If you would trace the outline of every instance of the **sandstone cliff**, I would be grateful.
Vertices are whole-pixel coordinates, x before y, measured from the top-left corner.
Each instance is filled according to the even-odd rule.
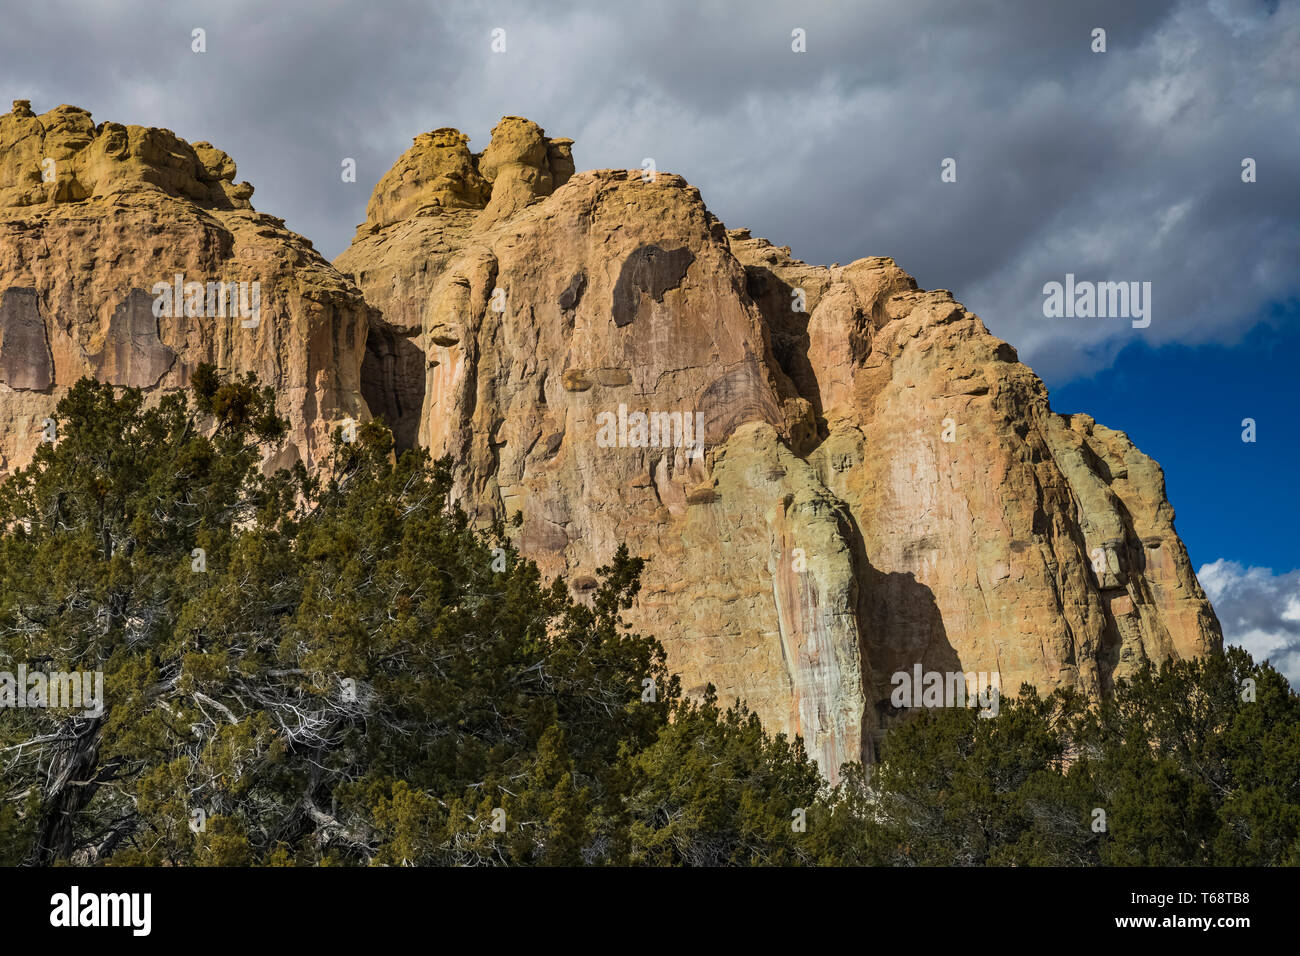
[[[15,101],[13,111],[0,117],[0,456],[0,476],[26,463],[43,436],[42,422],[71,384],[88,373],[116,385],[141,387],[152,393],[184,387],[198,362],[212,362],[225,372],[252,372],[275,389],[291,430],[288,440],[268,464],[315,463],[329,428],[347,417],[369,417],[360,393],[360,366],[369,322],[362,295],[301,238],[284,228],[284,221],[253,211],[250,184],[235,183],[236,163],[208,143],[188,144],[167,130],[94,122],[87,111],[65,105],[36,116],[26,101]],[[174,314],[157,315],[155,285],[181,283]],[[227,285],[209,301],[208,283]]]
[[[891,259],[871,258],[827,269],[792,260],[788,250],[721,225],[680,176],[606,170],[574,174],[569,140],[549,140],[535,123],[507,116],[477,156],[456,130],[421,135],[379,184],[352,246],[336,260],[378,310],[368,340],[362,389],[374,412],[393,424],[400,441],[454,457],[460,498],[482,516],[522,514],[517,544],[549,574],[564,573],[580,592],[620,541],[651,560],[632,623],[659,636],[692,693],[711,681],[724,699],[745,698],[772,729],[802,734],[825,771],[871,753],[872,733],[892,720],[891,675],[914,670],[997,674],[1003,692],[1072,684],[1095,696],[1142,661],[1219,649],[1221,632],[1176,534],[1160,468],[1118,432],[1051,411],[1043,383],[945,291],[923,292]],[[699,419],[703,453],[663,441],[652,426],[672,427],[674,411]],[[650,416],[650,434],[637,431],[636,411]],[[617,418],[616,442],[600,428]]]
[[[945,291],[924,291],[888,258],[865,258],[844,266],[811,266],[744,230],[726,230],[680,176],[615,170],[575,172],[571,144],[518,117],[504,117],[481,154],[452,128],[421,135],[378,184],[352,246],[331,266],[279,220],[254,212],[230,157],[205,143],[188,144],[164,130],[102,123],[67,105],[36,117],[24,101],[0,119],[0,451],[6,472],[25,463],[41,438],[41,423],[66,388],[84,374],[157,392],[183,387],[198,361],[255,374],[276,389],[292,433],[268,464],[317,463],[328,431],[346,417],[383,416],[402,448],[420,444],[455,461],[457,498],[478,517],[522,515],[516,542],[548,575],[563,574],[580,597],[596,586],[595,572],[622,542],[651,561],[629,623],[662,639],[691,694],[713,683],[723,699],[745,698],[771,729],[799,735],[832,778],[843,761],[870,758],[876,733],[899,715],[890,698],[894,673],[923,671],[995,673],[1003,692],[1071,684],[1095,696],[1141,662],[1218,650],[1221,631],[1176,534],[1160,468],[1117,431],[1051,410],[1043,383]],[[185,283],[260,283],[260,320],[203,308],[158,316],[155,286],[181,274]]]

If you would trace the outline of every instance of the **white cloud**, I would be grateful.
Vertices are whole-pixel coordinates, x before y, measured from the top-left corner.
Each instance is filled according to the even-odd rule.
[[[1221,559],[1201,567],[1197,574],[1222,624],[1226,642],[1243,647],[1257,660],[1268,659],[1295,687],[1300,688],[1300,570],[1276,574],[1270,569],[1257,567],[1245,568],[1237,562]]]

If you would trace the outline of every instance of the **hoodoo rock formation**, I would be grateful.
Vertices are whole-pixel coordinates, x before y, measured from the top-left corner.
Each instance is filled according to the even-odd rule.
[[[997,673],[1002,691],[1071,685],[1095,696],[1142,662],[1218,651],[1222,634],[1175,530],[1160,468],[1122,435],[1084,416],[1052,413],[1043,382],[946,291],[924,291],[887,257],[826,268],[794,260],[787,249],[722,225],[680,176],[616,170],[575,172],[571,144],[518,117],[504,117],[481,154],[452,128],[422,134],[377,185],[352,245],[330,266],[279,221],[254,212],[226,154],[160,130],[100,124],[70,106],[37,117],[22,103],[0,121],[0,445],[10,469],[28,459],[58,394],[83,374],[152,389],[180,388],[197,361],[253,372],[276,388],[294,429],[283,453],[268,464],[317,460],[326,431],[345,415],[384,418],[401,448],[421,445],[454,461],[456,498],[478,518],[522,516],[515,541],[546,575],[562,574],[580,597],[621,542],[650,561],[629,624],[662,640],[688,691],[747,701],[771,730],[801,735],[825,772],[872,755],[874,735],[893,720],[892,675],[923,671]],[[261,280],[262,324],[247,330],[237,318],[155,318],[148,290],[176,272],[198,281]]]

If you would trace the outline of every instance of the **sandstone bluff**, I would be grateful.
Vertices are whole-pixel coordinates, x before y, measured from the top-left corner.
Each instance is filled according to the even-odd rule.
[[[945,290],[924,291],[888,257],[826,268],[792,259],[789,250],[720,223],[681,176],[615,170],[576,172],[569,139],[550,138],[532,121],[505,116],[480,154],[453,128],[422,134],[377,185],[352,245],[331,265],[280,220],[254,211],[230,157],[207,143],[188,144],[167,130],[94,122],[86,111],[64,105],[39,116],[20,100],[0,122],[0,474],[24,465],[42,438],[42,423],[66,389],[83,375],[156,393],[182,388],[201,360],[273,384],[292,431],[266,466],[319,461],[330,430],[347,418],[383,417],[402,448],[419,444],[455,460],[457,498],[479,517],[522,515],[516,543],[548,575],[563,574],[580,597],[620,542],[651,560],[630,624],[661,639],[690,693],[714,683],[722,699],[745,698],[772,730],[800,734],[826,773],[865,756],[892,719],[891,674],[914,670],[998,673],[1004,694],[1029,681],[1042,691],[1069,684],[1097,696],[1141,662],[1220,651],[1221,630],[1176,533],[1160,467],[1121,434],[1084,416],[1052,413],[1044,383]],[[158,317],[149,289],[177,275],[198,282],[261,282],[261,322],[250,330],[235,316]],[[699,423],[692,442],[596,439],[614,415]]]

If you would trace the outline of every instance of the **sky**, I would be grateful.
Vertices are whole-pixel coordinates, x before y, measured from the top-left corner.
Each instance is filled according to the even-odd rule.
[[[685,176],[728,227],[747,227],[809,262],[830,263],[888,254],[927,288],[948,288],[1045,379],[1057,411],[1083,411],[1128,434],[1164,467],[1179,530],[1230,639],[1268,656],[1300,685],[1300,536],[1295,499],[1300,390],[1293,367],[1300,339],[1300,0],[1070,0],[898,0],[888,3],[668,0],[646,3],[227,0],[217,3],[44,0],[7,7],[0,30],[0,100],[29,99],[38,113],[64,102],[89,109],[97,120],[164,127],[228,151],[255,189],[255,208],[281,217],[331,259],[348,245],[374,185],[420,131],[455,126],[481,151],[501,115],[526,115],[553,136],[571,137],[578,169],[655,167]],[[1149,319],[1045,316],[1044,287],[1071,275],[1081,282],[1135,282],[1149,290]],[[357,182],[342,182],[341,163],[356,160]],[[1255,420],[1255,441],[1241,440],[1247,418]],[[194,52],[195,29],[203,29],[206,51]]]

